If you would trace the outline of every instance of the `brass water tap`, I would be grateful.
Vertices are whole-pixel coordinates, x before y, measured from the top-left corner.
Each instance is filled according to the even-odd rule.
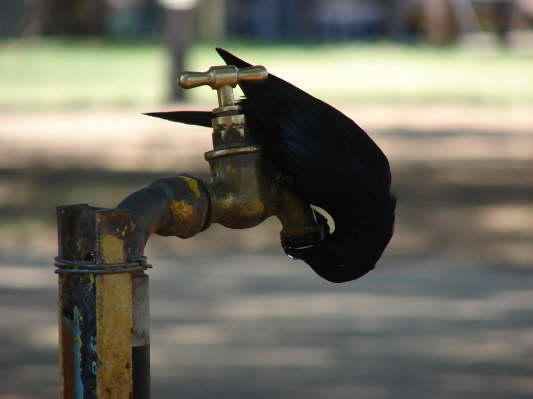
[[[206,85],[217,91],[218,101],[219,107],[212,110],[214,116],[212,120],[213,134],[213,143],[215,151],[229,147],[242,146],[247,146],[252,145],[245,128],[245,118],[239,105],[235,104],[233,90],[239,82],[260,82],[265,80],[268,76],[267,70],[262,66],[255,66],[243,68],[238,68],[232,65],[225,65],[221,66],[214,66],[205,72],[184,72],[179,75],[179,84],[184,90]],[[218,154],[223,154],[223,152],[212,152],[205,155],[207,160]]]
[[[275,190],[263,171],[260,154],[261,148],[253,143],[247,130],[244,117],[239,105],[235,104],[233,89],[240,81],[259,82],[269,77],[266,69],[261,66],[242,68],[224,65],[211,67],[207,72],[183,72],[179,78],[180,87],[188,89],[206,85],[217,91],[219,107],[213,110],[212,126],[213,150],[205,153],[205,159],[210,163],[211,179],[206,185],[211,195],[212,216],[210,220],[231,228],[245,228],[255,226],[273,213],[274,204],[273,197]]]
[[[232,65],[212,66],[207,72],[183,72],[179,78],[179,83],[182,88],[188,89],[206,85],[217,91],[219,107],[212,110],[213,143],[214,149],[205,154],[205,159],[209,162],[211,171],[211,180],[205,184],[211,198],[211,222],[216,222],[230,228],[246,228],[255,226],[270,216],[275,215],[279,218],[283,226],[281,237],[282,244],[285,248],[312,245],[317,243],[324,238],[323,226],[317,225],[311,207],[281,182],[275,181],[265,170],[265,165],[261,156],[261,148],[252,141],[246,126],[245,116],[234,99],[233,89],[240,82],[259,83],[268,78],[268,71],[262,66],[255,66],[240,68]]]
[[[212,111],[218,113],[236,111],[240,109],[236,106],[233,94],[233,90],[239,82],[259,82],[264,80],[268,77],[268,73],[265,67],[261,66],[255,66],[243,68],[238,68],[232,65],[224,65],[222,66],[214,66],[205,72],[184,72],[179,75],[179,84],[183,89],[188,89],[206,85],[217,91],[219,104],[219,108]]]

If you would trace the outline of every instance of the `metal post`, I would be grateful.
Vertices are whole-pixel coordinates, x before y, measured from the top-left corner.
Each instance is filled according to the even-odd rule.
[[[142,258],[132,259],[128,237],[135,228],[129,211],[119,210],[105,210],[84,205],[58,207],[59,253],[56,264],[59,277],[59,291],[58,308],[60,339],[61,399],[149,399],[149,343],[147,317],[148,299],[148,276],[144,274],[145,265]]]

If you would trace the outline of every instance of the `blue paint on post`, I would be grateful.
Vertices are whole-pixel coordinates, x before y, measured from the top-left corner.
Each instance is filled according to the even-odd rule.
[[[69,328],[72,335],[73,343],[72,352],[73,350],[74,382],[74,387],[76,399],[83,399],[84,390],[83,387],[83,382],[81,374],[81,364],[82,360],[81,356],[82,340],[81,324],[82,318],[78,308],[74,305],[73,317],[73,321],[64,316],[65,323]]]

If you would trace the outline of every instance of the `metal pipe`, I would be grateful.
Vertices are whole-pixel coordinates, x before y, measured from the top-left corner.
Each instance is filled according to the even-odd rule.
[[[147,267],[144,256],[144,249],[151,234],[189,238],[204,230],[214,223],[237,229],[253,227],[274,214],[282,222],[281,241],[286,250],[318,244],[324,237],[324,226],[316,222],[312,209],[279,179],[272,178],[277,174],[267,170],[260,156],[261,148],[253,144],[245,126],[244,115],[238,114],[239,106],[222,100],[213,120],[213,150],[205,154],[211,168],[211,179],[205,182],[185,174],[159,180],[127,197],[114,209],[93,208],[86,204],[58,207],[59,254],[56,265],[59,276],[59,293],[58,308],[60,337],[61,399],[148,399],[150,395],[148,276],[143,272]],[[236,68],[214,67],[209,74],[199,74],[203,83],[208,82],[224,93],[223,100],[233,98],[224,83],[236,84],[239,78],[250,80],[266,77],[266,70],[259,66],[240,71]]]

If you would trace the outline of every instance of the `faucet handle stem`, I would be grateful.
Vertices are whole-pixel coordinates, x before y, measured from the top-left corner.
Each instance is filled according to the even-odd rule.
[[[231,107],[235,105],[235,102],[232,89],[240,82],[257,82],[265,80],[268,76],[266,68],[262,66],[254,66],[242,68],[238,68],[232,65],[225,65],[221,66],[214,66],[210,68],[205,72],[184,72],[179,75],[179,84],[182,88],[187,89],[207,85],[218,92],[219,110],[225,111],[224,107]]]

